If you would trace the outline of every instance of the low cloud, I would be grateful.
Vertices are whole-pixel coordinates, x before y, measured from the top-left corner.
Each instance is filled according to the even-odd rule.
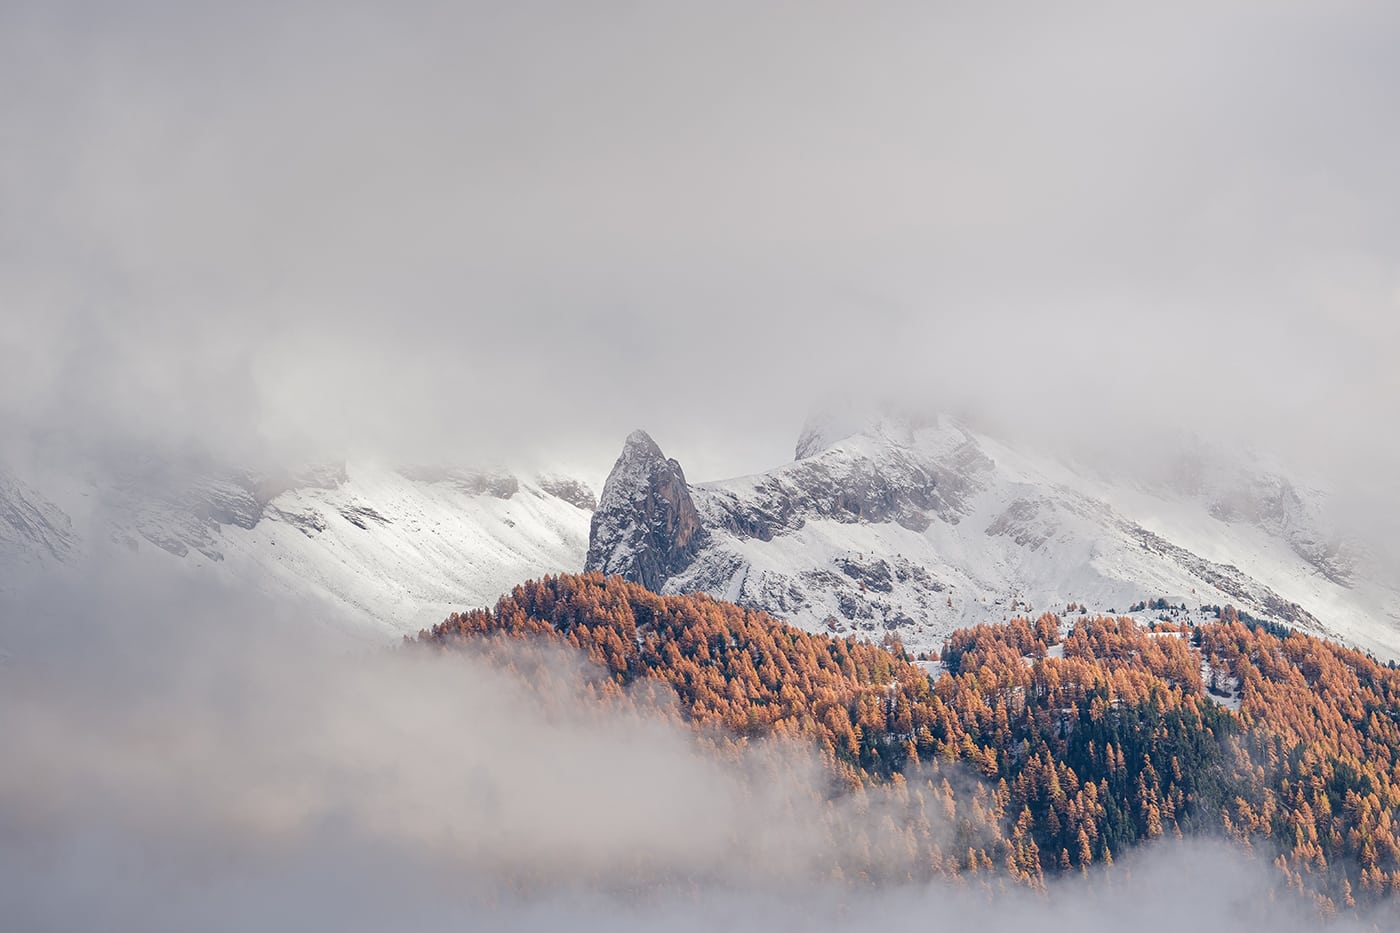
[[[1223,844],[1171,843],[1122,858],[1112,870],[1056,883],[1041,895],[982,878],[922,885],[833,879],[832,867],[889,814],[886,788],[828,803],[830,780],[805,747],[763,743],[742,756],[715,754],[681,721],[668,690],[642,687],[625,703],[600,704],[591,694],[588,668],[575,656],[537,645],[502,659],[355,644],[317,631],[304,611],[213,588],[137,579],[121,572],[63,603],[8,617],[0,631],[0,730],[7,746],[0,781],[0,894],[9,929],[141,930],[285,928],[302,930],[441,929],[869,929],[871,925],[919,923],[989,929],[1118,930],[1126,920],[1147,931],[1246,929],[1266,919],[1274,931],[1313,929],[1309,909],[1293,906],[1266,866]],[[889,851],[891,878],[908,854]]]

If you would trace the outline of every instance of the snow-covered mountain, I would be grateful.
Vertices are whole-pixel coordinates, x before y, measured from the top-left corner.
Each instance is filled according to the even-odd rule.
[[[1328,529],[1326,494],[1299,486],[1244,459],[1214,459],[1194,450],[1156,481],[1126,480],[1071,467],[1053,457],[1020,451],[944,418],[920,424],[887,417],[858,429],[837,420],[809,425],[799,440],[796,460],[759,475],[691,485],[643,431],[630,435],[593,518],[587,568],[625,576],[664,592],[704,592],[769,612],[809,629],[880,636],[892,630],[911,648],[932,648],[954,627],[1078,604],[1103,612],[1164,600],[1173,606],[1232,605],[1255,616],[1346,641],[1385,657],[1400,657],[1400,590],[1384,579],[1365,551]]]
[[[954,627],[1078,604],[1103,613],[1154,602],[1191,607],[1231,604],[1255,616],[1341,639],[1385,657],[1400,657],[1400,588],[1371,554],[1329,525],[1329,496],[1249,457],[1192,448],[1150,475],[1128,479],[1008,445],[951,420],[880,419],[813,422],[802,433],[795,460],[759,475],[693,484],[643,431],[630,435],[596,505],[588,485],[570,477],[463,468],[394,468],[356,463],[270,473],[207,468],[173,471],[147,463],[84,477],[19,477],[0,472],[0,594],[42,567],[77,567],[111,549],[181,572],[216,575],[238,587],[318,599],[367,637],[417,630],[463,608],[489,604],[518,582],[548,573],[593,569],[618,573],[661,592],[703,592],[765,610],[809,629],[880,637],[891,631],[915,649],[936,648]]]
[[[140,468],[54,482],[51,500],[9,474],[0,474],[0,594],[40,568],[80,570],[86,560],[101,560],[109,548],[176,572],[215,574],[235,586],[309,598],[326,604],[360,634],[375,638],[436,623],[452,611],[488,604],[519,582],[548,573],[577,571],[584,561],[594,495],[584,482],[558,475],[516,475],[503,470],[380,467],[368,464],[322,466],[274,475],[232,470],[167,471],[147,464]]]

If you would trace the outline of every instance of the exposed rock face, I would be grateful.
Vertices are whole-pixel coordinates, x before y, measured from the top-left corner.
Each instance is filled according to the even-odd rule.
[[[686,483],[679,463],[667,459],[643,431],[630,436],[605,488],[594,520],[587,569],[622,575],[659,592],[706,592],[809,624],[835,618],[869,629],[892,630],[913,625],[947,600],[945,583],[925,566],[900,554],[863,554],[848,546],[807,546],[802,539],[809,529],[848,526],[893,526],[918,536],[936,521],[956,526],[964,517],[993,463],[968,436],[955,431],[933,457],[884,436],[852,438],[848,445],[831,447],[829,437],[811,437],[804,458],[759,476],[692,487]],[[885,423],[875,429],[907,436],[902,426]],[[756,551],[747,543],[772,545]]]
[[[586,569],[618,575],[657,591],[673,576],[686,569],[708,538],[679,463],[666,457],[650,436],[639,429],[628,436],[621,454],[607,480],[592,520]]]
[[[978,474],[992,467],[991,461],[971,442],[960,445],[944,460],[923,462],[912,450],[893,444],[868,456],[857,449],[834,448],[810,455],[740,485],[736,482],[705,484],[703,498],[705,515],[736,535],[768,541],[785,530],[797,530],[809,519],[828,519],[842,523],[891,522],[916,532],[927,529],[933,516],[955,525],[964,514],[970,496],[980,489]]]

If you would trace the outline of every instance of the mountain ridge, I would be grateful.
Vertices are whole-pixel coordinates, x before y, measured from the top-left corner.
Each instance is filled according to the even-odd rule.
[[[88,562],[104,560],[109,548],[160,572],[215,575],[225,582],[279,596],[306,598],[326,605],[326,615],[355,636],[375,640],[415,628],[454,609],[492,601],[523,578],[579,569],[587,549],[589,519],[596,502],[586,483],[563,474],[515,474],[502,468],[386,467],[352,461],[268,475],[238,469],[118,474],[72,481],[62,508],[23,484],[0,477],[0,594],[18,587],[39,568],[81,576]],[[30,519],[25,528],[59,528],[58,536],[14,535],[12,514]],[[48,515],[48,525],[32,520],[34,515]]]
[[[523,578],[586,569],[621,575],[661,592],[703,592],[771,613],[807,629],[879,639],[891,631],[917,650],[933,649],[953,629],[1026,611],[1080,606],[1107,614],[1158,601],[1192,609],[1232,604],[1251,615],[1348,642],[1384,657],[1400,657],[1400,589],[1377,570],[1381,562],[1330,527],[1327,496],[1270,468],[1240,467],[1201,447],[1154,465],[1154,480],[1128,479],[1004,442],[952,419],[878,414],[805,426],[795,460],[749,476],[694,483],[645,431],[631,434],[598,497],[576,476],[449,465],[388,466],[334,463],[281,471],[130,469],[97,479],[0,482],[0,591],[42,565],[69,566],[113,545],[174,568],[214,572],[233,583],[324,599],[365,636],[408,630],[456,608],[489,603]]]
[[[1194,490],[1090,478],[1051,458],[1017,450],[948,418],[913,421],[882,413],[857,424],[803,429],[795,461],[746,477],[690,484],[685,489],[709,535],[658,587],[652,574],[647,585],[663,593],[703,592],[785,618],[810,631],[856,632],[875,637],[892,630],[909,644],[929,648],[957,627],[1010,614],[1023,604],[1051,610],[1078,603],[1103,612],[1159,598],[1195,606],[1233,604],[1261,618],[1343,640],[1390,657],[1400,656],[1400,603],[1395,586],[1362,578],[1361,549],[1335,537],[1321,520],[1326,506],[1278,475],[1197,463]],[[608,481],[621,491],[595,513],[587,570],[618,572],[637,581],[635,553],[616,561],[610,542],[636,536],[633,513],[610,504],[650,494],[641,475],[615,473]]]

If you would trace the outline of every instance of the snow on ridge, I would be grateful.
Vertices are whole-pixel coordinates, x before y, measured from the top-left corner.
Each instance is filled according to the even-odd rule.
[[[1400,656],[1400,597],[1382,585],[1351,587],[1346,579],[1320,572],[1316,557],[1289,535],[1321,506],[1300,493],[1273,498],[1241,515],[1223,514],[1213,498],[1078,471],[1055,458],[1018,450],[946,418],[922,424],[884,417],[835,440],[845,427],[805,430],[798,460],[757,475],[693,484],[689,489],[711,535],[693,561],[664,580],[663,592],[704,592],[767,611],[810,630],[850,633],[876,639],[891,631],[913,648],[935,649],[950,630],[965,625],[1008,618],[1029,606],[1041,611],[1079,602],[1101,611],[1173,594],[1198,605],[1233,605],[1252,614],[1357,645],[1383,656]],[[1292,488],[1267,478],[1260,489]]]
[[[545,491],[534,479],[520,479],[517,491],[508,497],[471,493],[452,483],[406,482],[396,471],[356,469],[342,489],[297,491],[276,504],[294,514],[317,516],[325,526],[319,532],[287,522],[270,522],[228,532],[229,551],[258,575],[312,589],[390,631],[410,631],[441,620],[447,613],[489,604],[523,580],[549,573],[577,571],[587,547],[589,510]],[[344,515],[347,503],[372,507],[383,519],[364,527]]]
[[[357,634],[374,639],[431,625],[454,611],[488,605],[525,579],[581,569],[587,548],[593,494],[585,483],[560,474],[518,477],[506,471],[443,470],[438,473],[351,463],[333,481],[288,483],[259,502],[252,483],[197,476],[177,496],[145,497],[141,486],[89,489],[86,495],[103,503],[90,518],[89,541],[64,558],[76,566],[114,544],[155,566],[184,572],[215,574],[228,583],[274,594],[313,598]],[[26,556],[27,547],[0,549],[0,571]]]
[[[1330,549],[1326,499],[1306,485],[1256,474],[1253,464],[1194,484],[1139,483],[1074,468],[1061,460],[1010,446],[948,418],[918,422],[882,416],[792,462],[753,476],[691,484],[645,432],[633,432],[596,502],[589,487],[568,476],[457,468],[405,469],[353,463],[316,479],[269,486],[248,477],[201,477],[178,495],[152,501],[140,487],[101,495],[111,507],[75,532],[64,510],[0,477],[0,502],[48,502],[40,511],[74,554],[114,538],[140,556],[279,593],[312,595],[333,605],[367,638],[418,629],[455,611],[488,604],[526,578],[583,569],[596,545],[601,567],[640,567],[644,549],[678,544],[655,587],[664,592],[703,592],[763,610],[807,629],[878,639],[893,632],[914,650],[936,650],[953,628],[1081,604],[1106,613],[1163,596],[1192,606],[1232,604],[1254,615],[1343,640],[1383,657],[1400,657],[1400,590],[1358,559],[1346,574]],[[7,552],[46,553],[33,536],[6,542],[16,524],[0,518],[0,574],[19,566]],[[44,491],[49,500],[78,501]]]

